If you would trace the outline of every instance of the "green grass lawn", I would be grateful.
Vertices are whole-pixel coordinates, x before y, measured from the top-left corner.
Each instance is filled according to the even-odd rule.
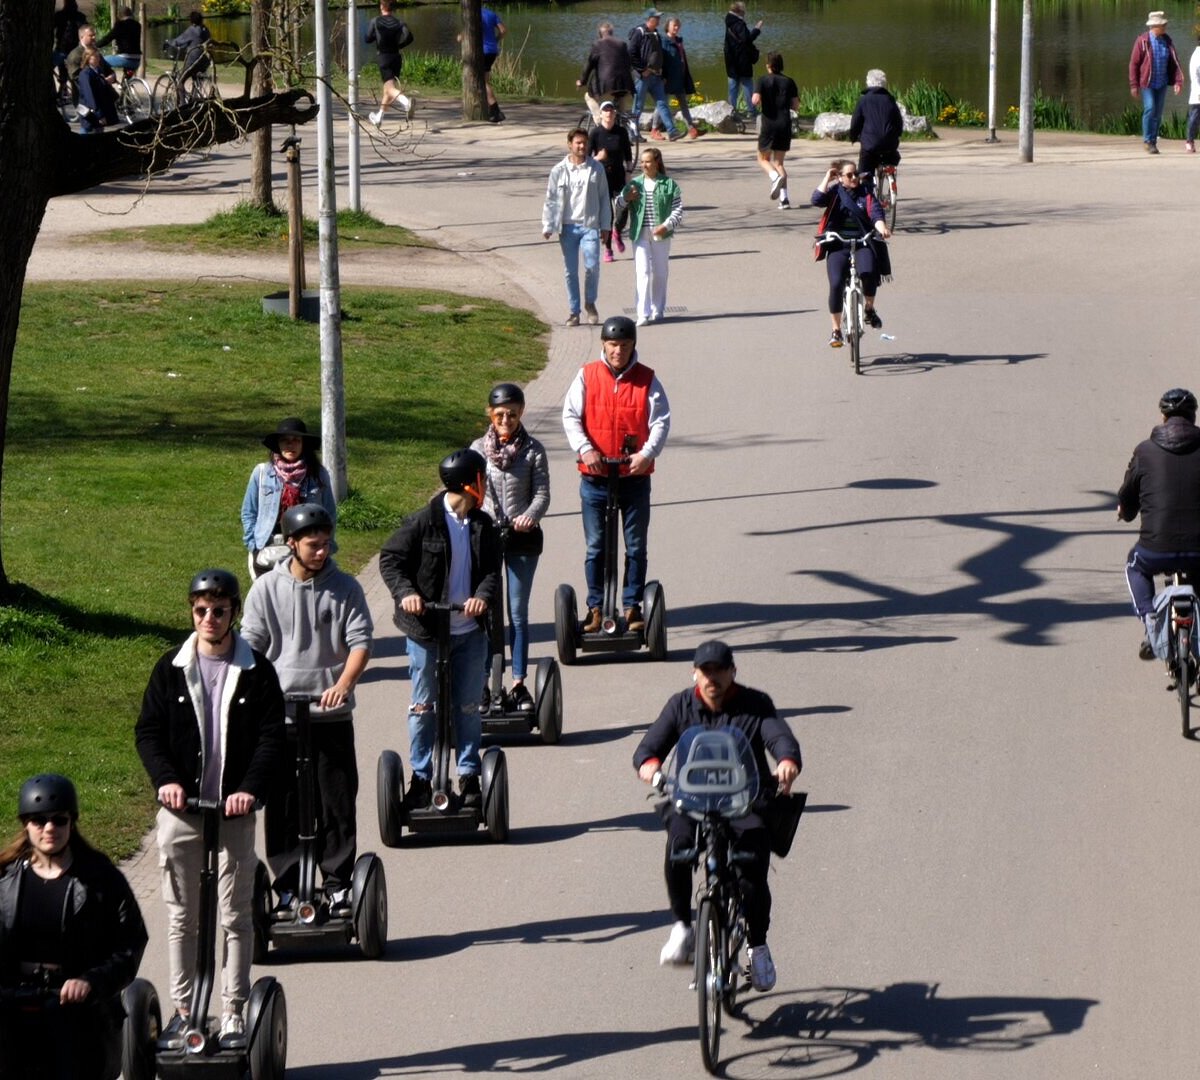
[[[134,850],[152,819],[152,793],[133,747],[132,730],[151,665],[188,628],[185,590],[193,572],[208,565],[229,567],[248,585],[239,511],[251,469],[267,455],[259,440],[284,416],[301,415],[315,429],[320,419],[319,327],[261,313],[262,286],[126,282],[26,286],[14,366],[4,470],[2,518],[4,560],[15,592],[0,614],[0,808],[14,806],[19,781],[36,771],[64,771],[79,784],[85,832],[116,857]],[[339,561],[346,570],[359,571],[399,520],[437,489],[437,461],[482,432],[487,391],[499,379],[528,383],[545,363],[544,325],[530,314],[491,301],[424,291],[346,288],[342,300],[350,502],[338,522]]]

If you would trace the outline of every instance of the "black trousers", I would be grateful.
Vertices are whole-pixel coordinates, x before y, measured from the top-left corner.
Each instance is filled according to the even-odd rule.
[[[91,995],[83,1004],[62,1006],[56,1003],[47,1008],[28,1010],[0,1001],[0,1080],[115,1080],[120,1071],[122,1009],[118,1000]]]
[[[326,890],[349,888],[356,855],[356,799],[359,785],[352,720],[313,721],[310,726],[315,783],[314,799],[317,822],[315,833],[316,856]],[[277,892],[296,891],[299,884],[299,804],[296,777],[296,739],[293,729],[289,726],[287,742],[286,789],[266,803],[265,828],[267,856]]]

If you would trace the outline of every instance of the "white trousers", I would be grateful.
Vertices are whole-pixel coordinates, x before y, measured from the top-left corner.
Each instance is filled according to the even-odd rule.
[[[665,313],[667,293],[669,258],[671,241],[669,237],[654,241],[648,229],[643,229],[634,248],[635,282],[636,286],[635,307],[637,318],[652,321],[662,318]]]

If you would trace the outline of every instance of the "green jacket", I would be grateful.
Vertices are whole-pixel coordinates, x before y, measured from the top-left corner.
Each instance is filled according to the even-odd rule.
[[[682,220],[682,208],[681,191],[678,184],[669,176],[660,175],[656,180],[653,194],[657,221],[667,226],[667,236],[671,237]],[[644,221],[643,200],[645,196],[644,175],[639,175],[630,182],[638,189],[639,197],[632,202],[626,202],[624,190],[616,202],[618,211],[625,206],[630,206],[629,233],[632,242],[637,243]]]

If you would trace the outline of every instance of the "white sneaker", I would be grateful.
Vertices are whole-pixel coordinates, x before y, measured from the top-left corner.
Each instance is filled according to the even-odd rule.
[[[773,172],[770,174],[771,182],[770,199],[774,200],[778,198],[781,190],[786,182],[781,173]]]
[[[369,113],[368,118],[370,122],[374,127],[379,128],[381,125],[383,113],[381,109],[377,111]]]
[[[415,105],[412,99],[406,96],[402,95],[398,99],[405,112],[405,117],[406,121],[412,120],[415,110]]]
[[[749,949],[751,976],[751,982],[754,989],[759,992],[765,992],[771,990],[776,984],[776,971],[768,945],[763,945]]]
[[[244,1047],[246,1042],[244,1022],[240,1013],[229,1012],[223,1015],[218,1041],[221,1048],[228,1049]]]
[[[686,965],[691,962],[694,950],[694,929],[681,922],[676,922],[673,926],[667,941],[660,952],[660,966],[671,965]]]

